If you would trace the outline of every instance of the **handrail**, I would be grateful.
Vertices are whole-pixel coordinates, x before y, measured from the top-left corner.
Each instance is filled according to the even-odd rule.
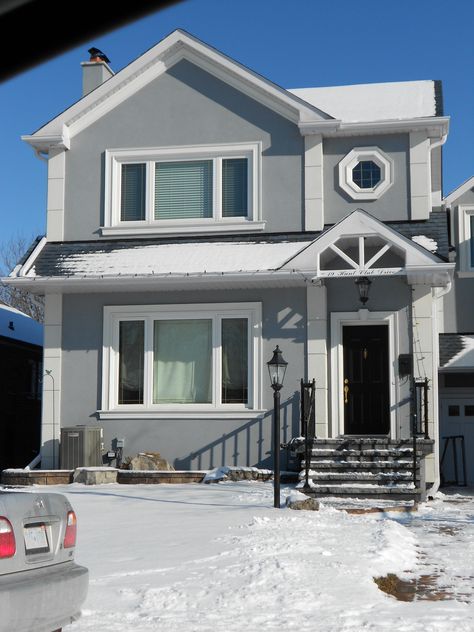
[[[305,444],[305,483],[303,489],[310,489],[309,479],[310,457],[310,446],[315,435],[315,429],[311,422],[315,415],[315,378],[311,382],[305,383],[301,378],[301,416],[302,432]],[[309,397],[309,406],[307,400]]]
[[[412,386],[412,407],[411,411],[412,419],[411,428],[413,444],[413,461],[412,465],[413,475],[413,482],[416,495],[417,483],[418,456],[417,453],[417,438],[423,435],[425,439],[429,439],[429,416],[428,399],[429,381],[427,377],[423,379],[413,379]]]

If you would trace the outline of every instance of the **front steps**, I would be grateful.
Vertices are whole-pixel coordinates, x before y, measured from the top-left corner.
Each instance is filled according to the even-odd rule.
[[[312,439],[309,475],[309,488],[305,488],[304,492],[314,497],[336,497],[423,501],[425,496],[424,457],[432,451],[433,440],[417,439],[416,487],[413,482],[413,440],[396,441],[386,438],[356,438],[344,437],[337,439]],[[298,487],[302,488],[305,482],[305,457],[304,440],[294,440],[292,447],[298,454],[301,460],[300,482]]]

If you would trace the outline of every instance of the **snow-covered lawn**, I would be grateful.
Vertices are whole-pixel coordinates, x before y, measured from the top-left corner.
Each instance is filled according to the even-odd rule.
[[[53,489],[68,495],[78,515],[80,537],[75,559],[90,568],[90,589],[81,620],[70,627],[71,632],[221,631],[302,630],[328,632],[369,630],[422,632],[445,631],[474,631],[474,495],[442,495],[414,513],[351,515],[324,504],[318,513],[272,508],[273,492],[272,483],[244,482],[206,485],[106,485],[91,487],[76,484]],[[402,602],[379,591],[372,577],[394,573],[408,579],[422,575],[434,575],[452,596],[448,600]],[[289,488],[282,489],[282,496],[291,492]]]

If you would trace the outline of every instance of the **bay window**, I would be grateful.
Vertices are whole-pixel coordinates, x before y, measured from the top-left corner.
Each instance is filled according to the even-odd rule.
[[[245,230],[258,230],[264,227],[260,215],[260,143],[227,145],[203,146],[184,148],[169,148],[138,150],[110,150],[106,152],[106,193],[104,235],[125,234],[151,234],[204,231]]]
[[[232,410],[257,408],[259,391],[261,327],[261,306],[257,303],[216,304],[104,307],[104,320],[103,409],[159,411],[174,410]]]

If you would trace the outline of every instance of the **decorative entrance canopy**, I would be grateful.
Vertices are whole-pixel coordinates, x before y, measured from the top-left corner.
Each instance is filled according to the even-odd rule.
[[[445,286],[449,283],[453,273],[453,264],[444,262],[441,258],[361,210],[356,210],[324,233],[283,265],[282,269],[298,270],[307,275],[313,275],[313,279],[370,276],[389,276],[400,275],[407,276],[408,283],[420,283],[436,286]]]

